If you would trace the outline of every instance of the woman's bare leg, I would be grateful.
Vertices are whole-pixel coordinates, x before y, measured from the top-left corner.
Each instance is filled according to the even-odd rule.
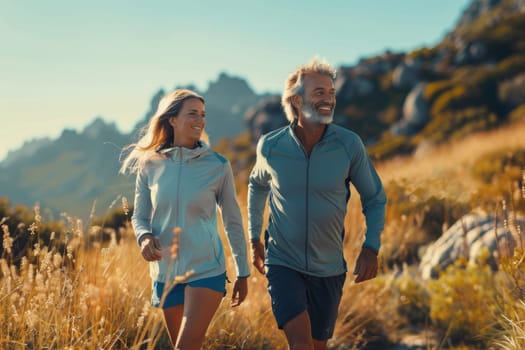
[[[166,327],[172,344],[175,344],[177,339],[182,320],[184,308],[183,304],[163,309]]]
[[[198,350],[201,348],[206,332],[211,321],[220,304],[223,297],[223,293],[206,288],[186,286],[185,291],[185,299],[184,310],[180,329],[175,348],[182,350]]]

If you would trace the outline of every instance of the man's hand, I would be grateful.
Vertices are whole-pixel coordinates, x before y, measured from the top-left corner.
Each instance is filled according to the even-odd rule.
[[[233,307],[237,307],[238,306],[244,301],[246,297],[248,292],[247,277],[238,277],[235,282],[234,285],[231,302],[231,306]]]
[[[258,273],[265,274],[264,267],[265,254],[264,250],[264,246],[262,242],[260,241],[256,241],[258,242],[252,242],[251,244],[252,256],[252,262],[253,266],[260,272]]]
[[[161,253],[161,249],[159,241],[152,235],[148,235],[141,239],[140,246],[141,253],[143,257],[146,261],[152,261],[161,260],[162,257]]]
[[[378,270],[378,263],[377,254],[369,248],[363,247],[357,259],[355,268],[353,272],[355,276],[356,274],[355,283],[359,283],[376,277]]]

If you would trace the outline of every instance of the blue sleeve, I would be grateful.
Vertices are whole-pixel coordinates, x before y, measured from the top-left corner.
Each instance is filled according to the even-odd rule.
[[[267,160],[263,154],[262,150],[265,138],[263,136],[257,144],[256,157],[256,162],[249,176],[248,193],[248,228],[250,239],[250,241],[259,241],[262,228],[264,210],[270,188],[270,183],[271,177],[268,171]]]
[[[380,247],[380,237],[384,227],[385,217],[386,195],[380,179],[367,153],[364,145],[359,138],[354,150],[354,156],[351,161],[350,174],[350,179],[360,196],[364,216],[365,216],[367,229],[363,246],[371,249],[377,253]]]
[[[137,174],[136,181],[135,190],[134,209],[132,219],[132,225],[138,242],[140,242],[141,237],[146,234],[152,234],[151,223],[152,206],[150,192],[146,175],[144,169],[140,169]]]

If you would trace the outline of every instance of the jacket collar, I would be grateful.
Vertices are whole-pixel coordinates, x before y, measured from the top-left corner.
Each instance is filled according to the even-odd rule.
[[[167,156],[168,157],[175,161],[182,162],[186,162],[193,159],[198,158],[202,155],[209,150],[209,146],[203,141],[198,141],[195,148],[191,149],[185,147],[177,146],[166,148],[160,149],[162,150],[157,151],[158,154]]]
[[[328,138],[328,136],[333,134],[335,132],[333,122],[328,124],[327,123],[327,127],[321,138],[318,143],[320,143],[324,141]],[[289,125],[289,131],[292,136],[297,139],[298,142],[296,131],[297,123],[297,119],[294,119]]]

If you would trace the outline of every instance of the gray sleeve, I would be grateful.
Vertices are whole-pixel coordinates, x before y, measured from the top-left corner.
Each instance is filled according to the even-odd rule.
[[[150,192],[146,175],[144,169],[140,169],[137,174],[136,180],[134,206],[133,214],[131,219],[134,232],[136,236],[137,242],[140,242],[141,237],[146,234],[152,234],[151,223],[152,206]]]
[[[217,197],[217,202],[220,210],[226,236],[228,240],[235,263],[236,269],[237,277],[245,277],[250,275],[250,272],[247,257],[247,249],[245,232],[243,226],[242,218],[233,179],[233,174],[230,163],[226,161],[224,168],[223,181]]]

